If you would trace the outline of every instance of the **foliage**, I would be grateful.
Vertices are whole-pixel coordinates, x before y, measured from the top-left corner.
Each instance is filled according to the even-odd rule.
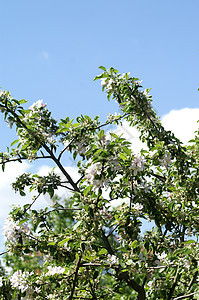
[[[10,127],[15,126],[18,137],[12,144],[7,153],[0,153],[1,164],[3,172],[6,164],[12,161],[18,162],[51,159],[56,167],[46,177],[28,173],[20,175],[13,184],[13,189],[22,196],[26,196],[27,190],[34,193],[32,203],[19,207],[14,207],[4,227],[4,234],[6,238],[7,254],[5,258],[13,270],[8,274],[2,274],[0,285],[1,299],[137,299],[181,299],[185,298],[198,299],[199,295],[198,280],[199,255],[198,240],[199,218],[199,171],[198,167],[199,157],[199,143],[198,132],[188,146],[184,146],[171,132],[164,129],[151,104],[152,98],[148,89],[144,90],[137,78],[130,77],[129,73],[121,75],[116,69],[100,67],[104,72],[94,79],[101,79],[102,89],[106,91],[108,100],[114,99],[119,103],[121,114],[109,115],[106,122],[101,124],[98,117],[80,116],[75,122],[67,117],[58,123],[40,99],[26,110],[22,105],[27,101],[13,99],[8,92],[0,91],[0,109]],[[138,153],[133,153],[133,145],[121,135],[104,131],[109,124],[121,125],[124,120],[131,126],[136,126],[140,133],[140,138],[147,146],[147,150],[142,150]],[[52,197],[60,186],[71,192],[70,197],[64,203],[55,197],[52,206],[38,211],[33,209],[32,205],[41,194],[48,194]],[[67,151],[71,153],[79,173],[79,179],[74,181],[61,160]],[[143,224],[146,220],[153,223],[153,229],[142,232]],[[113,206],[113,200],[117,205]]]

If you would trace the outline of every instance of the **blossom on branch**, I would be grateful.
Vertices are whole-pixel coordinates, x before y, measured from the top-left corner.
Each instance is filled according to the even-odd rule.
[[[48,272],[45,274],[48,276],[52,276],[56,274],[63,274],[65,270],[65,268],[60,266],[48,266]]]
[[[134,176],[136,176],[138,172],[143,171],[144,169],[145,161],[140,155],[136,155],[138,156],[135,156],[130,167],[131,170],[132,168]]]
[[[29,288],[28,283],[28,277],[32,275],[33,273],[34,272],[28,273],[30,272],[22,272],[21,270],[17,270],[19,271],[13,272],[15,273],[11,276],[10,277],[11,286],[17,289],[22,291],[20,292],[24,292]]]
[[[5,236],[6,240],[6,242],[13,244],[15,244],[20,236],[23,234],[25,234],[25,236],[28,236],[31,232],[31,230],[28,224],[26,223],[20,224],[19,226],[19,222],[14,222],[14,221],[11,217],[7,217],[9,218],[6,218],[5,224],[3,227],[3,235]]]

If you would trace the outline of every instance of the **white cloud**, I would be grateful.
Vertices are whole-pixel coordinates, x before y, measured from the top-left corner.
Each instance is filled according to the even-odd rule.
[[[178,138],[185,144],[187,144],[189,140],[190,140],[195,137],[194,131],[196,131],[199,127],[199,123],[196,122],[199,120],[199,108],[182,108],[184,109],[176,110],[172,110],[167,114],[163,115],[162,120],[163,125],[167,130],[171,130],[176,136]]]
[[[168,113],[162,116],[162,124],[166,130],[171,130],[175,135],[178,138],[185,144],[195,136],[195,132],[199,127],[199,123],[196,122],[199,120],[199,108],[184,108],[179,110],[172,110]],[[124,121],[122,126],[118,126],[114,133],[119,134],[123,134],[123,137],[129,140],[132,144],[132,148],[135,153],[138,153],[141,149],[146,147],[139,139],[139,134],[138,130],[134,127],[130,127],[126,121]]]
[[[0,194],[1,204],[0,217],[0,221],[2,221],[9,212],[12,204],[17,204],[21,203],[25,204],[27,202],[27,197],[21,197],[12,190],[11,184],[15,181],[16,177],[22,174],[30,169],[30,164],[23,162],[24,163],[12,162],[6,165],[4,173],[1,169],[0,172]],[[30,200],[30,196],[29,198],[28,200]]]

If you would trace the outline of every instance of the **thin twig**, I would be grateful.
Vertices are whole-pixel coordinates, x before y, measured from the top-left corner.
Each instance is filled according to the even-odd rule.
[[[119,224],[117,224],[115,228],[107,235],[107,238],[111,236],[114,231],[118,228]]]
[[[195,295],[195,293],[190,293],[192,294],[189,294],[177,297],[172,300],[178,300],[182,299],[189,298]]]
[[[69,300],[72,300],[73,299],[73,295],[75,290],[75,287],[77,282],[78,274],[79,270],[82,257],[82,252],[79,256],[79,257],[76,268],[75,273],[74,279],[73,281],[71,293],[69,297]]]
[[[45,213],[42,214],[45,215],[46,215],[53,212],[60,210],[67,211],[69,211],[82,210],[78,208],[57,208],[52,210],[51,210]]]
[[[0,252],[0,256],[5,254],[9,252],[10,251],[5,251],[1,253]]]
[[[16,161],[27,160],[27,158],[21,157],[17,157],[19,158],[8,159],[4,161],[2,161],[1,160],[0,165],[4,163],[15,162]],[[50,154],[49,156],[47,156],[35,157],[34,160],[39,159],[47,158],[51,158]]]
[[[32,203],[25,209],[24,214],[29,210],[36,201],[41,194],[40,192],[34,199]]]
[[[179,265],[165,265],[167,266],[163,266],[149,267],[145,268],[148,269],[153,269],[151,270],[156,269],[161,269],[169,267],[176,267]]]

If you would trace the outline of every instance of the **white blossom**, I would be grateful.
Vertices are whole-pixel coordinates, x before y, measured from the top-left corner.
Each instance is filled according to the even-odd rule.
[[[143,208],[143,205],[139,203],[135,203],[137,204],[133,204],[132,207],[135,211],[137,215],[138,214],[141,213]]]
[[[131,164],[130,168],[133,169],[134,176],[136,176],[139,171],[143,171],[144,169],[145,162],[143,158],[139,155],[138,155],[136,156],[135,156],[132,162],[132,166]]]
[[[41,289],[41,287],[35,287],[34,290],[36,293],[40,293]]]
[[[170,263],[169,262],[167,258],[167,254],[164,252],[160,254],[157,254],[157,258],[159,259],[155,260],[156,265],[159,266],[160,266],[162,261],[163,262],[166,264]]]
[[[46,275],[51,276],[52,276],[56,274],[63,274],[63,273],[65,270],[66,269],[60,266],[48,266],[48,273],[47,271]]]
[[[190,261],[189,261],[186,259],[184,259],[183,262],[185,269],[189,269],[190,267]]]
[[[3,279],[4,278],[0,277],[0,287],[4,286],[3,285]]]
[[[19,221],[15,222],[14,221],[11,217],[7,217],[9,218],[6,218],[5,224],[3,227],[3,234],[5,237],[7,242],[15,243],[17,242],[17,238],[19,237],[21,233],[25,233],[25,235],[29,235],[31,231],[31,230],[28,224],[26,223],[22,223],[24,224],[19,225]]]
[[[114,80],[112,79],[111,78],[108,82],[108,84],[106,86],[107,91],[111,91],[111,90],[113,86]]]
[[[106,83],[107,78],[101,78],[101,86],[103,86],[107,85],[107,81]]]
[[[147,284],[149,288],[152,288],[154,284],[154,281],[149,281]]]
[[[27,272],[23,272],[20,270],[16,271],[10,278],[11,286],[14,288],[21,290],[21,292],[25,292],[29,287],[28,288],[28,283],[27,281],[29,276],[30,276],[34,273],[30,272],[32,273]]]
[[[38,100],[38,101],[33,103],[33,104],[28,108],[32,110],[39,109],[42,107],[44,107],[42,108],[46,107],[46,104],[43,104],[43,100]]]
[[[119,259],[114,255],[108,254],[108,261],[112,264],[119,264]]]
[[[164,260],[167,256],[168,255],[164,252],[159,255],[157,255],[157,258],[160,260]]]
[[[55,295],[51,294],[50,293],[47,297],[47,299],[54,300],[56,300],[57,299]]]
[[[93,183],[93,182],[95,175],[99,175],[101,172],[101,164],[99,163],[94,163],[96,164],[91,164],[86,170],[86,174],[85,176],[87,180],[91,183]]]
[[[169,152],[167,151],[164,156],[162,160],[161,158],[161,165],[165,167],[169,167],[168,166],[171,162],[171,156]]]

